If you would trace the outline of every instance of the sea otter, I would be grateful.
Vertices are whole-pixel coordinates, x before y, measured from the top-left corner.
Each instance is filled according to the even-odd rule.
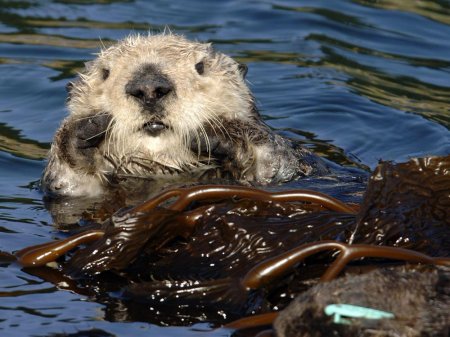
[[[326,169],[321,160],[308,150],[273,132],[263,121],[256,108],[253,96],[245,81],[246,66],[213,49],[210,44],[189,41],[184,37],[172,34],[143,36],[139,35],[131,36],[100,52],[96,59],[87,63],[84,71],[73,81],[68,84],[68,106],[69,114],[56,133],[41,182],[43,190],[51,194],[75,196],[95,196],[105,191],[108,187],[129,177],[140,177],[154,179],[183,174],[203,176],[209,172],[230,177],[236,181],[263,184],[284,182]]]

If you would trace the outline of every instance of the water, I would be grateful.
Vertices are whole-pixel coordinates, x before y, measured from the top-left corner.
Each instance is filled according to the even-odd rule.
[[[271,126],[286,135],[300,140],[320,154],[341,165],[372,169],[380,159],[400,162],[416,156],[449,154],[450,147],[450,3],[444,0],[412,1],[337,1],[153,1],[84,1],[80,0],[42,1],[0,1],[0,251],[12,252],[25,246],[53,240],[59,235],[43,203],[41,194],[35,187],[45,163],[45,156],[54,132],[65,115],[65,85],[101,45],[103,41],[121,39],[131,32],[158,32],[167,27],[192,39],[214,42],[216,48],[249,65],[248,78],[262,114]],[[143,322],[110,322],[106,320],[104,306],[33,276],[14,265],[0,267],[0,336],[44,336],[96,329],[99,336],[194,336],[201,335],[226,336],[230,333],[223,330],[211,331],[206,322],[190,327],[160,327]]]

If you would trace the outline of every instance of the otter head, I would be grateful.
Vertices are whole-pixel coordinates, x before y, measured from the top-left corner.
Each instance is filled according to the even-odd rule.
[[[100,52],[96,59],[86,64],[86,68],[75,81],[69,84],[68,108],[70,113],[56,135],[43,181],[47,189],[63,191],[61,180],[52,170],[60,173],[68,168],[71,172],[64,184],[73,184],[74,175],[84,176],[102,181],[109,174],[127,174],[139,176],[148,176],[182,171],[208,164],[208,156],[204,156],[205,151],[193,149],[192,143],[205,144],[210,153],[209,132],[227,134],[223,120],[253,120],[256,113],[252,95],[245,82],[246,67],[221,53],[214,51],[210,44],[189,41],[180,36],[163,34],[151,36],[132,36]],[[72,189],[68,194],[75,194]]]

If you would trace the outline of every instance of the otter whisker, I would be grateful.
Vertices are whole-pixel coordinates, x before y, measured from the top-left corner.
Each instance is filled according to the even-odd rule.
[[[143,175],[134,174],[118,173],[115,175],[119,178],[130,178],[139,179],[150,180],[154,180],[154,177],[148,176],[148,174],[141,174]]]
[[[191,136],[189,130],[186,128],[181,128],[180,131],[182,143],[182,147],[188,154],[190,151]]]
[[[116,125],[115,121],[114,116],[110,121],[106,129],[106,134],[105,138],[106,146],[106,154],[109,155],[110,155],[111,151],[111,147],[113,143],[113,140],[114,130],[113,130],[115,123]]]
[[[92,117],[108,115],[110,114],[103,112],[101,113],[97,113],[93,115],[83,116],[85,117],[79,117],[73,120],[76,121],[81,121],[91,119]]]
[[[215,116],[210,117],[211,120],[214,124],[218,128],[222,135],[222,136],[226,137],[231,140],[232,138],[228,131],[221,120],[221,119]]]
[[[102,38],[100,37],[99,36],[99,41],[101,45],[101,47],[102,49],[100,50],[105,50],[106,48],[106,47],[104,43],[103,42]]]
[[[98,173],[97,176],[102,183],[107,184],[109,183],[109,180],[107,178],[108,172],[104,171],[102,171]]]
[[[93,136],[86,138],[86,140],[91,140],[97,138],[98,136],[102,136],[101,135],[106,133],[106,130],[102,130],[104,131],[100,131],[99,133],[93,135]]]
[[[198,160],[201,156],[201,139],[200,135],[196,129],[194,133],[194,134],[197,144],[197,158]]]
[[[132,158],[130,162],[130,163],[138,166],[144,169],[144,173],[149,171],[151,172],[153,171],[153,167],[149,164],[151,164],[151,161],[147,166],[144,161],[136,160],[135,159],[137,158]]]
[[[197,173],[195,168],[206,173],[213,165],[217,165],[217,171],[226,170],[233,176],[263,184],[286,181],[297,178],[307,170],[303,167],[311,167],[307,174],[313,172],[312,160],[302,164],[302,170],[298,169],[301,158],[293,159],[298,154],[289,141],[279,142],[280,137],[264,126],[255,108],[254,99],[241,74],[235,60],[219,52],[213,51],[210,44],[189,41],[183,37],[175,35],[166,28],[164,34],[154,35],[132,35],[110,47],[100,39],[101,47],[95,60],[84,64],[85,68],[72,83],[68,105],[70,113],[59,130],[51,151],[47,167],[42,180],[44,188],[57,194],[76,195],[97,195],[103,193],[108,186],[106,176],[111,174],[126,173],[140,175],[170,174],[177,172]],[[227,146],[236,147],[225,153],[229,157],[214,164],[215,148],[225,141]],[[73,143],[71,137],[77,137],[80,146],[66,146]],[[280,160],[286,169],[279,173]],[[150,160],[146,161],[132,157],[144,157]],[[256,130],[256,136],[252,136],[252,130]],[[308,160],[314,156],[308,152]],[[205,64],[208,71],[202,71]],[[318,167],[325,167],[320,162]]]
[[[202,115],[205,119],[213,128],[215,131],[214,125],[216,125],[221,132],[223,136],[228,136],[229,140],[231,137],[225,126],[224,126],[222,121],[223,117],[219,116],[215,110],[211,109],[207,109],[206,111],[201,113]],[[212,121],[213,124],[211,124]]]
[[[118,163],[118,161],[112,158],[110,154],[104,154],[103,157],[105,160],[109,162],[114,169],[117,169]]]
[[[200,130],[202,135],[203,134],[205,140],[207,153],[208,153],[208,162],[212,161],[211,160],[211,146],[209,138],[207,133],[203,125],[200,125]]]

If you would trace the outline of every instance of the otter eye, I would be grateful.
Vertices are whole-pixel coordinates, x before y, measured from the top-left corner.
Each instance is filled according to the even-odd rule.
[[[198,73],[198,74],[202,75],[204,72],[204,62],[202,61],[195,64],[195,68]]]
[[[244,79],[246,77],[248,70],[248,66],[246,64],[240,63],[239,62],[238,69]]]
[[[109,76],[110,74],[110,70],[108,69],[102,69],[102,76],[103,80],[106,80]]]

